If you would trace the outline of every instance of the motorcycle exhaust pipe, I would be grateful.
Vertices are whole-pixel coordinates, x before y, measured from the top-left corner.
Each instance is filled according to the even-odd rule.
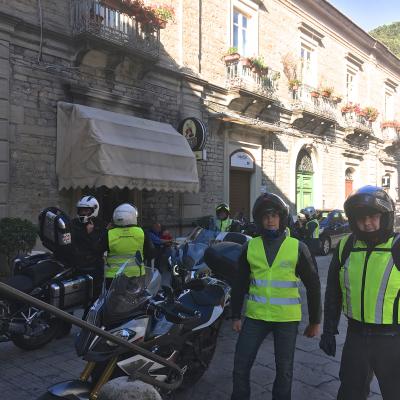
[[[0,294],[5,297],[11,297],[46,311],[58,317],[63,320],[79,327],[83,329],[87,329],[99,336],[127,349],[145,357],[175,371],[177,374],[177,381],[170,383],[162,382],[137,371],[133,377],[151,385],[159,387],[168,390],[173,390],[177,388],[181,385],[183,378],[183,371],[173,362],[143,348],[133,343],[131,343],[104,330],[55,307],[16,289],[4,283],[0,282]]]

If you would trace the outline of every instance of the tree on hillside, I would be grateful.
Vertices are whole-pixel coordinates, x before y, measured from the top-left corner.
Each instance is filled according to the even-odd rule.
[[[400,58],[400,22],[396,22],[389,25],[384,25],[372,30],[369,34],[381,42],[389,48],[396,56]]]

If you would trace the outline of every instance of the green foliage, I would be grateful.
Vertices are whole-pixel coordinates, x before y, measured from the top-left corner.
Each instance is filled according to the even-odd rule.
[[[389,25],[384,25],[377,28],[368,33],[376,39],[380,41],[389,48],[389,50],[393,52],[396,56],[400,58],[400,22],[396,22]]]
[[[35,244],[38,232],[37,231],[37,227],[29,221],[18,218],[4,218],[0,220],[0,254],[4,256],[9,267],[11,262],[15,256],[21,253],[26,253],[32,250]]]

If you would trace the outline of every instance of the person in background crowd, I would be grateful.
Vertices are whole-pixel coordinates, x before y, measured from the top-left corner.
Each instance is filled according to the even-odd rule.
[[[311,206],[304,209],[300,212],[305,215],[307,221],[305,227],[303,234],[304,234],[304,241],[308,246],[311,252],[314,256],[319,254],[320,249],[319,230],[320,232],[319,222],[317,218],[317,213],[314,207]]]
[[[122,265],[126,264],[125,274],[128,276],[136,276],[140,275],[140,267],[135,257],[136,253],[139,252],[141,260],[150,260],[155,256],[154,246],[148,234],[145,234],[142,228],[137,225],[138,212],[135,206],[125,203],[119,206],[114,210],[113,217],[113,228],[108,230],[107,253],[107,260],[105,272],[106,282],[108,288],[116,274]]]
[[[229,206],[225,203],[221,203],[216,206],[216,230],[223,232],[240,232],[240,223],[237,221],[230,218],[230,210]]]
[[[165,234],[162,230],[161,224],[157,222],[154,222],[151,229],[149,231],[149,236],[155,248],[155,267],[159,268],[161,260],[167,249],[172,244],[173,238]]]
[[[387,193],[381,188],[373,186],[364,186],[349,196],[344,204],[344,209],[349,221],[352,234],[342,239],[334,254],[329,269],[325,299],[323,332],[320,342],[320,347],[327,355],[336,356],[336,342],[335,337],[338,333],[338,326],[342,309],[348,320],[346,340],[343,349],[339,375],[341,383],[337,400],[366,400],[369,394],[371,381],[375,373],[384,400],[398,400],[400,396],[400,336],[399,313],[400,283],[400,235],[394,232],[394,203]]]
[[[305,328],[304,336],[311,337],[318,335],[321,315],[320,283],[316,266],[306,245],[284,233],[287,226],[288,207],[280,197],[271,193],[265,193],[256,200],[252,213],[260,235],[252,239],[244,245],[239,261],[239,268],[233,287],[231,305],[234,330],[240,333],[236,348],[233,375],[233,387],[232,400],[250,400],[250,372],[260,346],[268,334],[273,333],[274,339],[276,374],[272,394],[273,400],[290,400],[293,370],[293,363],[298,327],[302,312],[300,295],[298,286],[301,279],[306,288],[309,314],[309,325]],[[246,293],[248,293],[244,322],[241,321],[242,306]]]
[[[94,287],[94,298],[97,299],[101,293],[104,277],[104,254],[106,247],[107,230],[103,222],[98,219],[99,209],[99,204],[96,198],[92,196],[84,196],[78,201],[76,207],[78,216],[71,221],[72,229],[72,241],[74,253],[76,259],[75,264],[79,270],[92,276]]]

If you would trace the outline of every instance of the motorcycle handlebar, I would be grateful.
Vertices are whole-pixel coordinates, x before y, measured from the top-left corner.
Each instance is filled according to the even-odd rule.
[[[183,378],[183,373],[179,366],[173,362],[128,341],[112,334],[98,327],[76,317],[68,313],[16,289],[4,283],[0,282],[0,294],[5,297],[13,297],[20,301],[25,302],[38,308],[46,311],[66,321],[83,329],[87,329],[97,335],[118,345],[163,365],[175,371],[177,378],[175,382],[170,383],[162,382],[147,375],[147,376],[140,373],[135,374],[137,377],[147,383],[168,390],[173,390],[177,388],[181,385]]]

